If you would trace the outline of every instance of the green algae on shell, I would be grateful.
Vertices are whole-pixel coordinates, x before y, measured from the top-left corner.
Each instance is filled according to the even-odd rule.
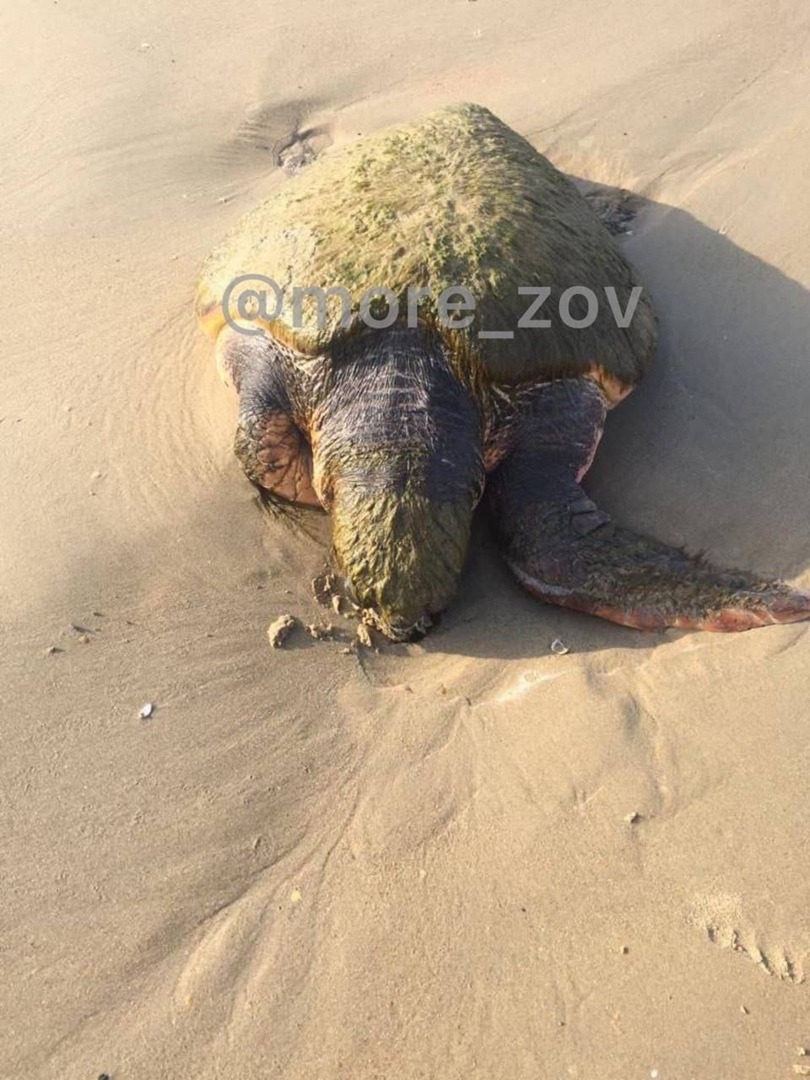
[[[283,291],[283,306],[268,331],[308,355],[324,354],[362,325],[360,303],[366,289],[385,287],[396,295],[403,318],[408,312],[408,290],[430,290],[418,307],[420,321],[435,327],[448,344],[457,368],[472,368],[497,383],[578,374],[598,365],[625,387],[634,386],[648,365],[655,347],[656,319],[643,291],[628,327],[619,327],[605,296],[605,287],[613,286],[619,307],[625,312],[637,278],[606,229],[570,181],[524,139],[482,106],[466,104],[442,109],[422,120],[377,134],[315,161],[242,219],[205,263],[197,298],[199,319],[214,334],[223,326],[222,299],[231,281],[242,275],[270,277]],[[590,327],[565,326],[559,315],[560,296],[570,287],[585,287],[596,293],[600,312]],[[439,324],[438,297],[453,286],[464,286],[475,299],[475,315],[468,329],[450,329]],[[347,289],[352,317],[344,326],[341,302],[332,298],[321,312],[314,294],[300,296],[298,312],[293,309],[294,289],[334,289]],[[518,292],[519,287],[548,287],[552,292],[536,317],[552,321],[548,328],[519,326],[533,299]],[[512,339],[480,339],[481,331],[513,331]],[[388,304],[371,303],[371,315],[381,317]],[[570,309],[575,319],[583,316],[575,297]]]

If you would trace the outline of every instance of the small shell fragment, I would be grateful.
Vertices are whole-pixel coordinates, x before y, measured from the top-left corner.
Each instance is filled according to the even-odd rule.
[[[271,646],[274,648],[281,648],[292,630],[296,625],[298,620],[290,614],[284,613],[268,627],[267,636]]]
[[[146,719],[152,716],[154,711],[155,705],[151,702],[147,702],[140,708],[139,713],[139,718]]]
[[[570,650],[559,638],[553,640],[550,646],[551,651],[556,655],[566,655]]]

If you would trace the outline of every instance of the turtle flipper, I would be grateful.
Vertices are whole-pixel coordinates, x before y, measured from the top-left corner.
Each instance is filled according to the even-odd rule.
[[[506,560],[518,579],[530,593],[547,602],[587,612],[630,627],[654,630],[670,627],[724,631],[737,631],[775,623],[799,621],[810,617],[810,597],[776,581],[765,580],[748,573],[717,569],[699,558],[612,524],[573,483],[568,491],[557,500],[534,502],[517,515],[505,517],[499,507],[499,530],[504,541]]]
[[[598,401],[602,393],[591,379],[556,382],[539,388],[530,407],[519,420],[514,451],[491,477],[488,489],[493,515],[507,563],[527,590],[546,602],[587,612],[624,625],[642,629],[677,628],[732,631],[810,618],[810,596],[780,583],[745,572],[717,569],[699,558],[615,525],[585,494],[578,484],[598,441],[605,412]]]
[[[296,418],[297,413],[296,400],[302,376],[296,365],[294,352],[267,335],[250,336],[226,327],[220,333],[217,343],[217,365],[223,380],[234,385],[239,393],[239,421],[233,447],[248,477],[260,491],[264,501],[275,500],[306,506],[320,506],[312,481],[312,455],[308,440]]]

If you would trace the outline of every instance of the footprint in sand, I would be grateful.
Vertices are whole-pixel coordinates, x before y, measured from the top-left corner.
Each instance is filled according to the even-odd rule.
[[[719,893],[697,896],[693,902],[690,918],[691,923],[702,930],[711,942],[723,948],[744,954],[766,974],[796,984],[804,982],[810,947],[770,940],[745,914],[740,897],[732,894]]]

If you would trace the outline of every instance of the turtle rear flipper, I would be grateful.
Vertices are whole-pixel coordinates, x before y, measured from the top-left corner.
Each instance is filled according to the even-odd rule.
[[[618,526],[586,496],[578,482],[590,462],[601,434],[607,404],[601,390],[592,379],[562,380],[536,388],[516,425],[514,451],[489,479],[488,496],[507,563],[526,590],[546,602],[590,613],[620,624],[641,629],[676,628],[733,631],[810,618],[810,596],[779,582],[736,571],[717,569],[699,558]]]

